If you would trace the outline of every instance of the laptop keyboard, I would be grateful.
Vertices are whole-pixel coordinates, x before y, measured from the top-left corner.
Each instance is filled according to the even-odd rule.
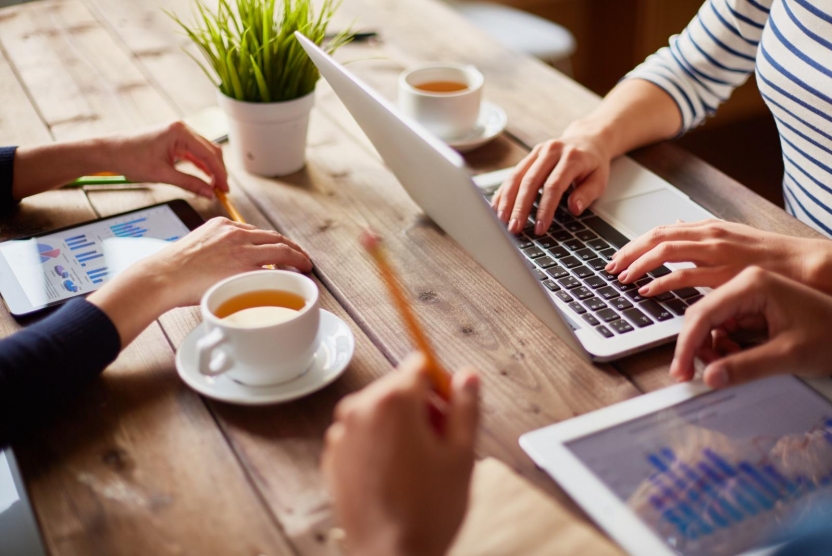
[[[566,194],[556,211],[553,223],[545,235],[534,235],[534,220],[530,217],[527,227],[513,239],[526,258],[526,262],[543,284],[575,314],[604,338],[610,338],[661,322],[683,317],[685,310],[703,296],[696,288],[684,288],[647,298],[638,295],[638,289],[652,281],[671,272],[666,266],[660,266],[635,283],[623,284],[613,275],[604,270],[614,253],[630,240],[588,209],[578,218],[567,211]],[[533,204],[536,210],[540,197]]]

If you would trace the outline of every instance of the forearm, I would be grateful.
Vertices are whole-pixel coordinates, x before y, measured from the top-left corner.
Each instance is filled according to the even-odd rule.
[[[18,147],[14,162],[13,196],[18,200],[64,185],[81,176],[108,171],[113,171],[111,150],[112,146],[109,141],[101,139],[86,140],[60,143],[31,147]]]
[[[674,100],[660,88],[652,83],[639,79],[628,79],[618,84],[592,113],[570,125],[564,133],[564,137],[574,134],[595,136],[602,141],[611,159],[622,155],[636,148],[674,137],[679,133],[682,125],[682,119],[678,108]]]
[[[156,270],[155,261],[145,260],[128,269],[111,282],[88,297],[88,301],[99,308],[110,318],[119,334],[122,349],[128,345],[146,328],[167,311],[177,306],[173,290],[176,285],[167,283],[169,278],[166,272]]]

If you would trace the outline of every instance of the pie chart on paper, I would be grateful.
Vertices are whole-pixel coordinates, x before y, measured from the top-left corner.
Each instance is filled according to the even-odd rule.
[[[41,263],[45,263],[52,259],[57,258],[60,254],[60,249],[54,248],[49,245],[37,243]]]

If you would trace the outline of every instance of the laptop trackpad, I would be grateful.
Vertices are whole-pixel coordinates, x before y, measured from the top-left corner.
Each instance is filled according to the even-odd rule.
[[[629,231],[638,236],[659,225],[673,224],[678,220],[690,222],[713,218],[711,214],[687,198],[666,189],[635,196],[598,205],[599,212],[626,227]]]

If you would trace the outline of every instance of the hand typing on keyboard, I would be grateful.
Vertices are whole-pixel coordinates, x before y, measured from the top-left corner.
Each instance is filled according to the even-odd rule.
[[[832,357],[832,344],[829,340],[828,326],[832,319],[832,298],[797,282],[757,267],[750,267],[688,309],[683,328],[679,336],[670,372],[677,380],[686,381],[694,377],[694,357],[698,355],[707,365],[703,377],[706,384],[714,388],[721,388],[777,374],[795,373],[802,376],[829,377]],[[767,339],[762,343],[743,349],[735,339],[737,333],[750,331],[767,332]]]
[[[616,253],[605,269],[612,273],[618,273],[621,283],[633,283],[643,278],[648,271],[669,262],[693,262],[697,268],[681,269],[656,279],[638,291],[642,296],[656,296],[665,292],[693,287],[717,287],[727,282],[749,266],[754,265],[832,293],[832,242],[825,239],[796,238],[759,230],[745,225],[714,220],[706,220],[658,227],[630,242]]]

